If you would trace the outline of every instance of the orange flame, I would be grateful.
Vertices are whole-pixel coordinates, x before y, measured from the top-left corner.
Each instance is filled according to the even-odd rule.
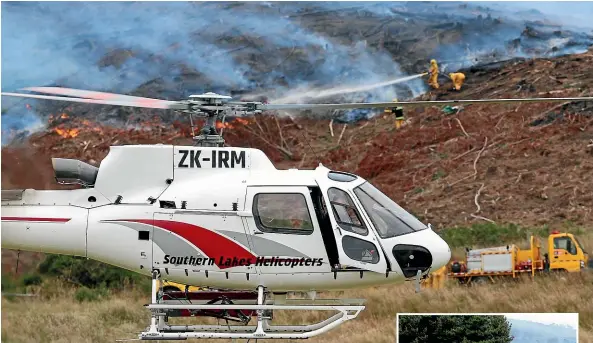
[[[249,124],[249,120],[241,118],[235,118],[236,121],[244,125],[245,125]]]
[[[55,132],[64,138],[73,138],[77,136],[80,132],[80,130],[78,129],[68,129],[54,128]]]
[[[50,115],[48,118],[48,123],[50,123],[50,124],[55,121],[61,119],[66,119],[70,117],[67,113],[63,113],[59,115],[55,115],[51,114]],[[30,105],[26,105],[28,106]],[[27,107],[29,108],[31,107]]]
[[[100,133],[103,132],[103,129],[98,125],[97,124],[85,119],[84,118],[81,122],[81,124],[87,128],[89,128],[91,131]]]
[[[226,128],[233,128],[233,127],[229,122],[225,122],[224,125],[222,122],[218,122],[216,123],[216,127],[217,129]]]

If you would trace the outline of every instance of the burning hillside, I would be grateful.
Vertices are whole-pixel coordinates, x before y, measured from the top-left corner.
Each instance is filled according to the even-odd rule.
[[[561,224],[568,221],[584,225],[590,223],[593,186],[587,179],[593,169],[593,103],[562,104],[536,103],[519,105],[470,105],[465,108],[442,109],[436,107],[408,114],[407,124],[400,130],[393,130],[393,118],[382,116],[352,124],[338,124],[304,117],[290,118],[264,114],[249,118],[237,118],[224,124],[224,137],[229,145],[261,148],[279,168],[297,167],[314,168],[320,162],[330,168],[354,172],[370,180],[398,202],[437,227],[460,225],[478,221],[513,222],[524,224]],[[69,114],[53,115],[48,130],[35,134],[22,143],[2,149],[2,188],[56,188],[50,157],[76,158],[97,165],[108,152],[111,145],[160,143],[169,144],[191,144],[191,129],[184,123],[164,124],[157,118],[127,128],[106,126]],[[468,81],[459,92],[450,91],[450,84],[442,84],[442,88],[424,96],[431,99],[550,97],[591,96],[593,52],[550,59],[541,59],[510,62],[499,68],[473,68],[466,71]]]
[[[3,91],[13,91],[21,87],[54,85],[120,93],[173,100],[185,99],[188,95],[210,91],[249,98],[262,93],[273,99],[285,98],[296,90],[303,91],[341,86],[374,84],[427,71],[430,58],[437,58],[446,73],[465,67],[517,57],[555,56],[568,53],[583,52],[593,43],[592,34],[556,23],[537,12],[515,13],[512,7],[495,9],[469,3],[429,2],[340,2],[144,3],[25,3],[3,2],[3,44],[7,47],[3,54]],[[32,100],[24,114],[22,100],[3,98],[2,130],[4,134],[13,130],[24,136],[23,130],[34,131],[44,127],[50,113],[68,113],[107,125],[126,127],[139,124],[156,115],[169,124],[181,118],[170,111],[134,109]],[[343,95],[339,101],[385,101],[415,97],[427,91],[425,83],[417,79],[405,83]]]

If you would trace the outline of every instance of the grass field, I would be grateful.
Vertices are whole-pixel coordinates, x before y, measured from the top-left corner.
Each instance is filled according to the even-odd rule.
[[[479,312],[498,313],[549,312],[578,312],[580,316],[580,329],[579,334],[581,343],[593,343],[593,272],[540,276],[534,281],[529,280],[491,285],[467,287],[455,285],[452,280],[445,288],[438,290],[425,289],[419,294],[415,294],[413,283],[408,283],[365,289],[320,294],[321,297],[336,298],[367,298],[366,308],[358,318],[344,324],[327,333],[308,340],[308,342],[352,343],[357,342],[395,342],[395,319],[397,313],[456,313]],[[50,279],[45,279],[43,284],[29,291],[39,294],[38,298],[2,298],[2,342],[113,342],[117,339],[132,339],[149,325],[149,312],[142,306],[150,301],[148,290],[130,289],[118,292],[99,291],[99,298],[92,301],[78,301],[92,298],[68,284]],[[312,312],[291,312],[274,312],[274,323],[302,324],[316,322],[326,318],[325,314]],[[593,246],[593,235],[580,234],[580,240],[589,252]],[[456,255],[462,255],[461,249],[455,248]]]
[[[590,295],[593,288],[593,275],[589,273],[574,275],[541,277],[537,280],[508,284],[478,286],[469,288],[452,285],[440,290],[425,290],[417,295],[411,283],[323,295],[331,297],[367,298],[367,306],[357,319],[346,323],[324,335],[308,340],[312,342],[336,342],[343,343],[366,342],[395,342],[395,318],[397,312],[453,312],[457,313],[472,312],[580,312],[580,343],[593,343],[593,299]],[[113,342],[117,339],[132,338],[149,324],[149,312],[141,306],[149,301],[148,294],[137,291],[127,291],[112,295],[101,301],[79,303],[75,299],[75,290],[55,284],[52,291],[35,298],[2,299],[2,342]],[[305,323],[321,319],[319,313],[277,312],[275,322]]]

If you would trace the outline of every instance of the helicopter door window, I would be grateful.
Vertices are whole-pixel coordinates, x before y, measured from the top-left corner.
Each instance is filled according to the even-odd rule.
[[[368,235],[368,230],[364,225],[361,219],[361,217],[350,196],[345,192],[336,188],[330,188],[328,191],[330,202],[337,221],[341,228],[348,231],[365,236]]]
[[[572,240],[568,237],[556,237],[558,238],[554,238],[554,248],[557,249],[562,249],[566,250],[569,254],[573,255],[577,255],[577,250],[575,245]]]
[[[297,193],[260,193],[255,195],[253,206],[253,212],[257,228],[263,232],[295,234],[311,234],[313,231],[313,226],[306,200],[303,194]]]

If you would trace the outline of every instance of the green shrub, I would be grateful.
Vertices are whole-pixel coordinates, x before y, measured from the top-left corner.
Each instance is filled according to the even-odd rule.
[[[527,240],[532,235],[538,236],[544,238],[548,236],[552,230],[546,226],[528,228],[513,224],[476,223],[468,227],[462,227],[446,228],[439,231],[439,233],[452,248],[459,247],[496,246],[514,243],[516,244],[523,240]],[[557,229],[564,232],[570,232],[578,235],[582,231],[578,228],[574,227],[564,227]]]
[[[75,296],[76,301],[81,302],[87,301],[90,302],[99,300],[100,295],[94,290],[92,290],[86,287],[82,287],[77,289]]]
[[[39,265],[39,272],[43,275],[47,275],[56,276],[81,286],[94,289],[100,287],[112,289],[122,289],[126,287],[144,283],[150,283],[150,278],[127,270],[85,258],[61,255],[48,255],[44,261]]]
[[[4,292],[14,292],[17,288],[18,285],[14,278],[10,275],[4,275],[3,274],[0,280],[1,282],[1,291]]]
[[[43,280],[40,274],[27,274],[22,277],[22,284],[25,286],[39,285],[42,284]]]

